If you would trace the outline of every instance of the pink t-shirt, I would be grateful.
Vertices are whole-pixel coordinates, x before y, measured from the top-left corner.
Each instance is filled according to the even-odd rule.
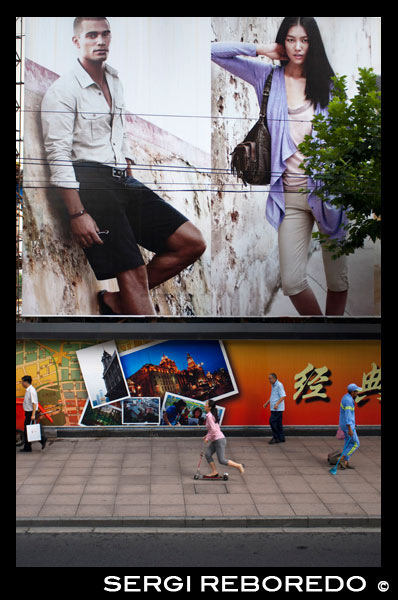
[[[208,411],[206,418],[206,425],[208,432],[205,439],[209,442],[224,438],[224,434],[222,433],[219,425],[216,421],[212,413]]]

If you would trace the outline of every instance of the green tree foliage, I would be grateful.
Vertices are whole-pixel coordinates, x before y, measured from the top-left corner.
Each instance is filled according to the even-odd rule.
[[[351,99],[346,98],[346,76],[333,77],[334,90],[328,116],[316,115],[313,120],[314,137],[306,136],[299,148],[306,158],[302,165],[307,175],[311,175],[320,187],[316,194],[323,201],[327,201],[346,210],[348,220],[345,239],[339,242],[320,232],[312,234],[330,249],[335,257],[352,253],[358,248],[362,247],[367,236],[373,241],[380,239],[381,229],[381,98],[376,75],[372,69],[360,68],[356,95]]]

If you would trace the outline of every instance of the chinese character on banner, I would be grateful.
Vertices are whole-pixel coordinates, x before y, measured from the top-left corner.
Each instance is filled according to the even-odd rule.
[[[294,387],[297,391],[292,398],[299,404],[303,398],[307,402],[321,400],[326,402],[330,401],[325,391],[324,386],[330,383],[329,378],[330,372],[327,366],[316,368],[310,363],[308,363],[304,370],[294,376],[295,382]]]
[[[379,391],[379,395],[377,399],[381,402],[381,369],[374,363],[372,363],[371,371],[367,373],[363,373],[362,382],[362,390],[355,399],[356,403],[362,403],[359,405],[363,405],[371,399],[366,396],[371,394],[375,394]]]

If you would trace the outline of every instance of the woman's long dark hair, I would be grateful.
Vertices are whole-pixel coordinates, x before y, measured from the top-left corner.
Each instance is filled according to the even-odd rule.
[[[288,31],[292,26],[301,25],[306,31],[308,37],[309,45],[304,67],[305,67],[306,85],[305,91],[307,99],[311,100],[315,107],[319,103],[322,108],[328,106],[331,86],[331,79],[335,74],[328,60],[318,26],[313,17],[285,17],[281,24],[276,37],[276,42],[284,46]],[[280,64],[285,65],[290,61],[284,59]]]
[[[219,421],[218,412],[215,401],[210,399],[209,401],[208,399],[208,404],[210,408],[210,411],[214,418],[217,424]]]

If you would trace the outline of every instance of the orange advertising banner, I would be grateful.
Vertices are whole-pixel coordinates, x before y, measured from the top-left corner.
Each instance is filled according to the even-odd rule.
[[[287,394],[285,404],[284,425],[338,425],[340,399],[347,391],[348,384],[355,383],[362,388],[356,407],[356,421],[358,425],[381,425],[381,356],[380,343],[376,341],[268,341],[243,340],[241,341],[224,341],[224,345],[237,386],[239,393],[218,403],[226,408],[223,425],[263,425],[268,423],[270,413],[269,406],[264,410],[263,405],[270,398],[271,388],[268,377],[271,372],[276,374]]]
[[[102,426],[132,426],[126,410],[133,405],[153,403],[155,396],[157,423],[161,421],[166,403],[185,399],[188,419],[179,419],[178,425],[187,426],[203,425],[205,400],[212,398],[222,410],[222,425],[235,426],[255,426],[268,425],[270,409],[262,407],[270,397],[271,387],[268,378],[270,373],[275,373],[286,391],[285,411],[283,421],[285,425],[338,425],[340,401],[350,383],[356,383],[361,389],[356,406],[356,421],[358,425],[381,425],[381,346],[379,341],[257,340],[177,340],[149,343],[143,340],[118,340],[116,345],[131,398],[112,400],[104,406],[94,398],[89,401],[89,391],[85,384],[93,376],[100,389],[99,398],[106,393],[106,382],[103,378],[104,364],[98,359],[99,369],[93,367],[87,358],[81,360],[82,352],[91,354],[99,344],[80,341],[18,341],[16,354],[17,374],[16,396],[23,397],[25,391],[21,384],[22,375],[30,375],[44,410],[52,416],[53,424],[46,420],[45,425],[64,426],[89,425]],[[201,407],[202,419],[195,419],[194,411]],[[100,351],[99,359],[105,358]]]

